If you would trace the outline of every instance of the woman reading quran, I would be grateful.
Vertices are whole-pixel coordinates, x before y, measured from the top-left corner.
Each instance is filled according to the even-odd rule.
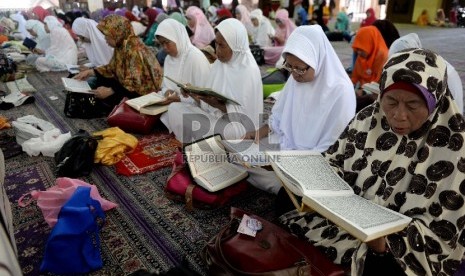
[[[364,243],[350,235],[344,230],[315,213],[288,212],[279,218],[293,232],[318,247],[334,262],[349,267],[352,275],[453,275],[458,268],[465,251],[464,227],[465,207],[464,203],[465,163],[463,156],[463,144],[465,136],[465,121],[451,96],[447,83],[446,63],[442,57],[426,49],[411,49],[394,54],[383,67],[380,83],[380,95],[375,102],[358,113],[339,138],[324,154],[328,162],[359,196],[413,218],[408,226],[399,232]],[[358,214],[365,217],[371,214]]]

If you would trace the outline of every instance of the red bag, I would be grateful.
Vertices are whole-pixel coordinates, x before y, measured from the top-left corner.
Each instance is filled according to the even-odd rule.
[[[340,276],[345,275],[344,269],[340,266],[335,264],[322,253],[314,246],[305,240],[301,240],[284,229],[258,216],[251,214],[232,206],[231,211],[231,222],[221,229],[219,233],[210,240],[202,251],[202,255],[209,269],[208,275],[245,275],[256,276],[260,275],[265,276],[303,275],[310,276]],[[259,222],[260,228],[254,237],[239,233],[238,228],[245,213],[252,219]]]
[[[175,154],[176,154],[173,164],[173,168],[172,172],[168,178],[165,190],[167,197],[176,200],[186,202],[186,208],[191,211],[194,206],[198,208],[209,208],[224,205],[232,198],[247,190],[249,184],[244,180],[239,182],[217,192],[212,193],[194,183],[189,170],[185,163],[183,155],[180,149],[178,149]]]
[[[129,99],[125,97],[118,105],[114,107],[114,108],[107,118],[107,122],[110,126],[114,127],[118,127],[126,132],[142,134],[146,134],[150,133],[153,129],[155,124],[159,119],[161,115],[150,115],[142,114],[129,106],[124,102]]]

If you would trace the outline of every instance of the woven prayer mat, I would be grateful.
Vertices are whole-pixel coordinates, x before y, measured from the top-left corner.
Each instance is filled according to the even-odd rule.
[[[133,175],[140,174],[166,167],[171,166],[174,160],[176,149],[181,146],[180,142],[176,140],[174,136],[169,134],[158,133],[145,136],[139,139],[139,142],[136,148],[133,152],[128,154],[119,162],[115,165],[117,173],[128,176]]]

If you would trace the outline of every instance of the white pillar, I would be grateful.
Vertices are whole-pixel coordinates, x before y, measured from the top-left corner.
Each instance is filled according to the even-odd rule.
[[[90,12],[92,12],[98,9],[103,9],[103,0],[87,0],[88,2],[88,8]]]

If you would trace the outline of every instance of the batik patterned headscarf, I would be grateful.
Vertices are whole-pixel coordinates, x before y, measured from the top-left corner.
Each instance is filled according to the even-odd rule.
[[[106,36],[114,38],[117,42],[112,59],[108,65],[97,67],[96,70],[103,76],[107,78],[115,78],[129,91],[143,95],[155,91],[159,91],[162,79],[162,70],[153,52],[145,46],[141,40],[134,34],[131,24],[127,18],[117,15],[109,15],[99,22],[97,28]]]
[[[399,135],[393,132],[380,105],[380,98],[371,105],[359,112],[334,145],[327,151],[326,158],[352,187],[355,193],[373,202],[401,213],[413,219],[403,231],[385,237],[386,245],[407,275],[453,275],[460,263],[464,254],[465,238],[464,228],[465,224],[465,159],[463,155],[465,136],[465,120],[453,103],[447,87],[447,71],[444,59],[431,51],[422,49],[414,49],[396,54],[389,59],[383,70],[380,85],[381,93],[393,83],[404,82],[417,84],[426,89],[436,101],[434,109],[421,128],[407,135]],[[318,216],[307,215],[302,218],[289,213],[282,217],[292,229],[301,230],[312,243],[332,253],[331,259],[338,263],[351,264],[352,275],[361,275],[368,246],[348,236],[347,232],[330,224],[317,229],[313,228],[324,220]]]

